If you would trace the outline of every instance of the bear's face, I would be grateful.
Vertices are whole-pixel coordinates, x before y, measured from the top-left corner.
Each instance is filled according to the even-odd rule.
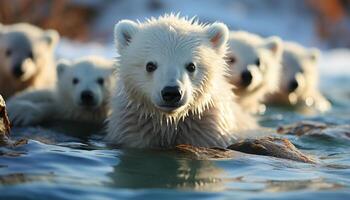
[[[308,50],[304,49],[291,49],[287,47],[283,53],[283,62],[282,60],[283,70],[282,75],[280,83],[280,90],[284,95],[288,96],[290,103],[296,103],[298,95],[299,97],[309,94],[309,92],[317,87],[318,81],[317,63],[319,55],[319,51],[315,49]]]
[[[254,42],[250,42],[244,39],[236,38],[229,38],[229,51],[227,55],[226,60],[229,66],[229,79],[232,84],[235,85],[235,93],[239,94],[252,91],[260,87],[263,83],[268,81],[272,82],[277,83],[277,81],[270,80],[278,78],[278,74],[280,67],[279,62],[281,58],[282,48],[280,39],[275,37],[271,37],[258,43]]]
[[[118,74],[130,99],[138,103],[146,104],[154,110],[158,110],[166,114],[173,115],[193,109],[200,102],[209,101],[210,96],[209,91],[213,85],[212,81],[223,73],[225,64],[223,59],[225,43],[227,39],[228,31],[225,25],[217,23],[206,27],[175,16],[169,16],[155,20],[151,20],[144,24],[138,24],[134,22],[125,20],[118,23],[115,29],[115,36],[118,49],[121,56]]]
[[[102,105],[106,104],[110,94],[113,84],[114,86],[112,76],[114,69],[113,62],[97,57],[86,57],[73,62],[63,60],[57,65],[58,81],[58,93],[61,99],[74,106],[77,108],[94,110],[95,109],[99,109]]]
[[[29,29],[24,31],[15,29],[14,31],[11,27],[3,26],[4,27],[0,32],[0,73],[8,78],[21,82],[27,81],[34,77],[41,69],[40,66],[44,66],[47,64],[46,60],[52,58],[53,50],[56,45],[59,38],[57,32],[49,30],[50,31],[40,31],[36,30],[32,33],[28,33]]]

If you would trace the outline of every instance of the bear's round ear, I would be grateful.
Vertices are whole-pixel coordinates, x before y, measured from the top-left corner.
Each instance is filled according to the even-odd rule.
[[[134,35],[138,32],[139,28],[139,25],[136,23],[130,20],[121,20],[115,25],[114,30],[114,37],[115,41],[118,51],[121,51],[128,46],[132,39]]]
[[[63,59],[59,61],[57,65],[57,69],[56,67],[58,77],[60,77],[64,72],[70,65],[71,64],[70,61],[66,60],[67,59]]]
[[[308,51],[307,56],[308,58],[314,62],[317,62],[321,54],[320,50],[316,48],[312,48]]]
[[[229,31],[228,27],[225,24],[217,22],[208,26],[205,31],[208,38],[212,46],[215,50],[219,51],[223,50],[224,47],[226,47],[226,44],[228,40],[229,35]]]
[[[46,30],[43,35],[43,37],[42,37],[45,42],[47,42],[48,45],[52,48],[56,47],[56,46],[58,42],[60,37],[57,31],[53,30],[49,29],[51,30]]]
[[[279,37],[275,36],[274,36],[267,38],[265,42],[265,47],[270,50],[273,54],[274,55],[278,58],[281,58],[283,50],[283,46],[282,41]]]

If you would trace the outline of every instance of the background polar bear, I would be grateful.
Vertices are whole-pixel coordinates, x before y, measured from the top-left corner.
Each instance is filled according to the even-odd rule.
[[[243,110],[253,113],[263,113],[266,109],[263,101],[267,94],[275,92],[278,88],[279,79],[281,67],[280,63],[282,51],[282,43],[280,39],[274,36],[266,39],[260,37],[254,34],[242,31],[231,31],[229,38],[229,51],[226,58],[230,71],[228,77],[231,83],[235,85],[234,92],[238,98],[238,102],[243,108]]]
[[[137,23],[127,20],[120,21],[115,27],[115,38],[120,57],[120,63],[117,73],[117,89],[112,100],[112,112],[108,124],[108,133],[105,139],[109,142],[125,147],[145,148],[143,147],[166,148],[173,147],[178,144],[188,144],[207,147],[212,146],[227,147],[235,137],[237,131],[256,127],[255,121],[238,107],[234,100],[234,95],[230,92],[231,86],[224,77],[226,70],[226,64],[224,58],[226,51],[226,44],[229,32],[225,24],[219,23],[208,25],[202,25],[192,19],[183,18],[171,14],[155,19],[153,18],[144,23]]]
[[[329,110],[331,108],[331,104],[329,102],[320,92],[318,86],[319,80],[319,76],[317,66],[318,61],[320,54],[319,50],[315,49],[307,49],[296,43],[290,42],[284,42],[284,49],[282,62],[283,68],[281,75],[280,89],[270,97],[269,96],[268,102],[278,104],[292,105],[296,105],[307,108],[307,107],[315,109],[322,112]]]
[[[39,89],[54,86],[56,74],[55,73],[53,52],[59,40],[59,36],[57,32],[53,30],[47,30],[45,31],[37,27],[24,23],[12,25],[0,25],[0,94],[7,98],[19,91],[29,88]]]
[[[90,56],[78,59],[74,61],[68,61],[64,60],[59,63],[57,67],[58,80],[56,88],[51,90],[40,90],[22,93],[15,96],[9,100],[8,105],[9,118],[14,126],[24,126],[41,124],[60,121],[83,123],[89,127],[95,124],[102,126],[109,112],[108,102],[114,83],[114,79],[112,75],[115,67],[113,62],[100,57]],[[61,122],[60,126],[64,125]]]

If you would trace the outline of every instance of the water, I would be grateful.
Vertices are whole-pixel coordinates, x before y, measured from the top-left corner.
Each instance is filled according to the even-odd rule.
[[[63,142],[54,141],[48,132],[48,136],[45,140],[31,139],[28,144],[15,149],[0,148],[0,199],[129,199],[259,199],[350,199],[350,139],[342,138],[318,138],[287,136],[294,144],[304,152],[319,160],[319,164],[306,164],[269,157],[250,155],[242,155],[230,160],[210,161],[192,160],[182,155],[169,151],[143,150],[122,150],[107,148],[97,139],[88,139],[84,141],[68,138]],[[350,124],[350,78],[346,77],[328,78],[324,85],[327,96],[331,97],[334,107],[330,113],[311,117],[306,117],[291,111],[275,107],[260,119],[263,126],[274,127],[305,119],[313,119],[319,121],[338,124]],[[12,134],[25,134],[44,131],[40,129],[18,129]]]

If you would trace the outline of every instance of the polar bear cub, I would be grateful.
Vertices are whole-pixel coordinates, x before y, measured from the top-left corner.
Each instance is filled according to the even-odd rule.
[[[228,76],[229,81],[235,86],[233,90],[236,95],[237,95],[239,104],[243,107],[243,110],[256,114],[259,113],[264,113],[266,107],[263,103],[265,96],[274,92],[278,89],[281,66],[280,64],[283,46],[280,38],[274,36],[266,39],[254,34],[242,31],[231,31],[229,37],[229,51],[226,59],[230,70]]]
[[[39,89],[53,87],[55,83],[56,73],[54,59],[54,50],[59,40],[59,36],[57,32],[53,30],[43,30],[30,24],[22,23],[11,25],[0,25],[0,92],[6,99],[20,91],[28,89]]]
[[[114,78],[112,75],[115,67],[113,61],[94,56],[88,56],[73,61],[61,60],[57,66],[58,81],[55,88],[50,90],[39,90],[21,93],[15,96],[8,101],[8,108],[10,120],[14,126],[26,126],[35,125],[58,120],[66,120],[78,122],[97,123],[102,124],[106,118],[109,112],[108,103],[111,91],[114,85]]]
[[[115,41],[120,57],[119,67],[117,71],[117,88],[112,99],[112,113],[108,121],[108,133],[105,141],[124,147],[147,148],[171,148],[178,144],[188,144],[206,147],[214,146],[227,147],[237,135],[239,131],[256,127],[255,120],[241,110],[235,102],[234,95],[230,92],[232,87],[224,76],[228,72],[224,57],[226,53],[226,46],[229,34],[227,26],[221,23],[216,23],[205,25],[194,20],[171,14],[157,18],[153,18],[143,23],[139,23],[124,19],[115,25]]]
[[[280,89],[270,97],[269,96],[268,102],[277,104],[292,105],[299,107],[308,107],[316,110],[322,112],[329,110],[331,106],[330,102],[322,95],[318,88],[319,80],[319,76],[317,66],[320,55],[320,51],[314,48],[308,49],[294,42],[284,42],[284,48],[282,62],[282,66],[283,66],[280,80]]]

